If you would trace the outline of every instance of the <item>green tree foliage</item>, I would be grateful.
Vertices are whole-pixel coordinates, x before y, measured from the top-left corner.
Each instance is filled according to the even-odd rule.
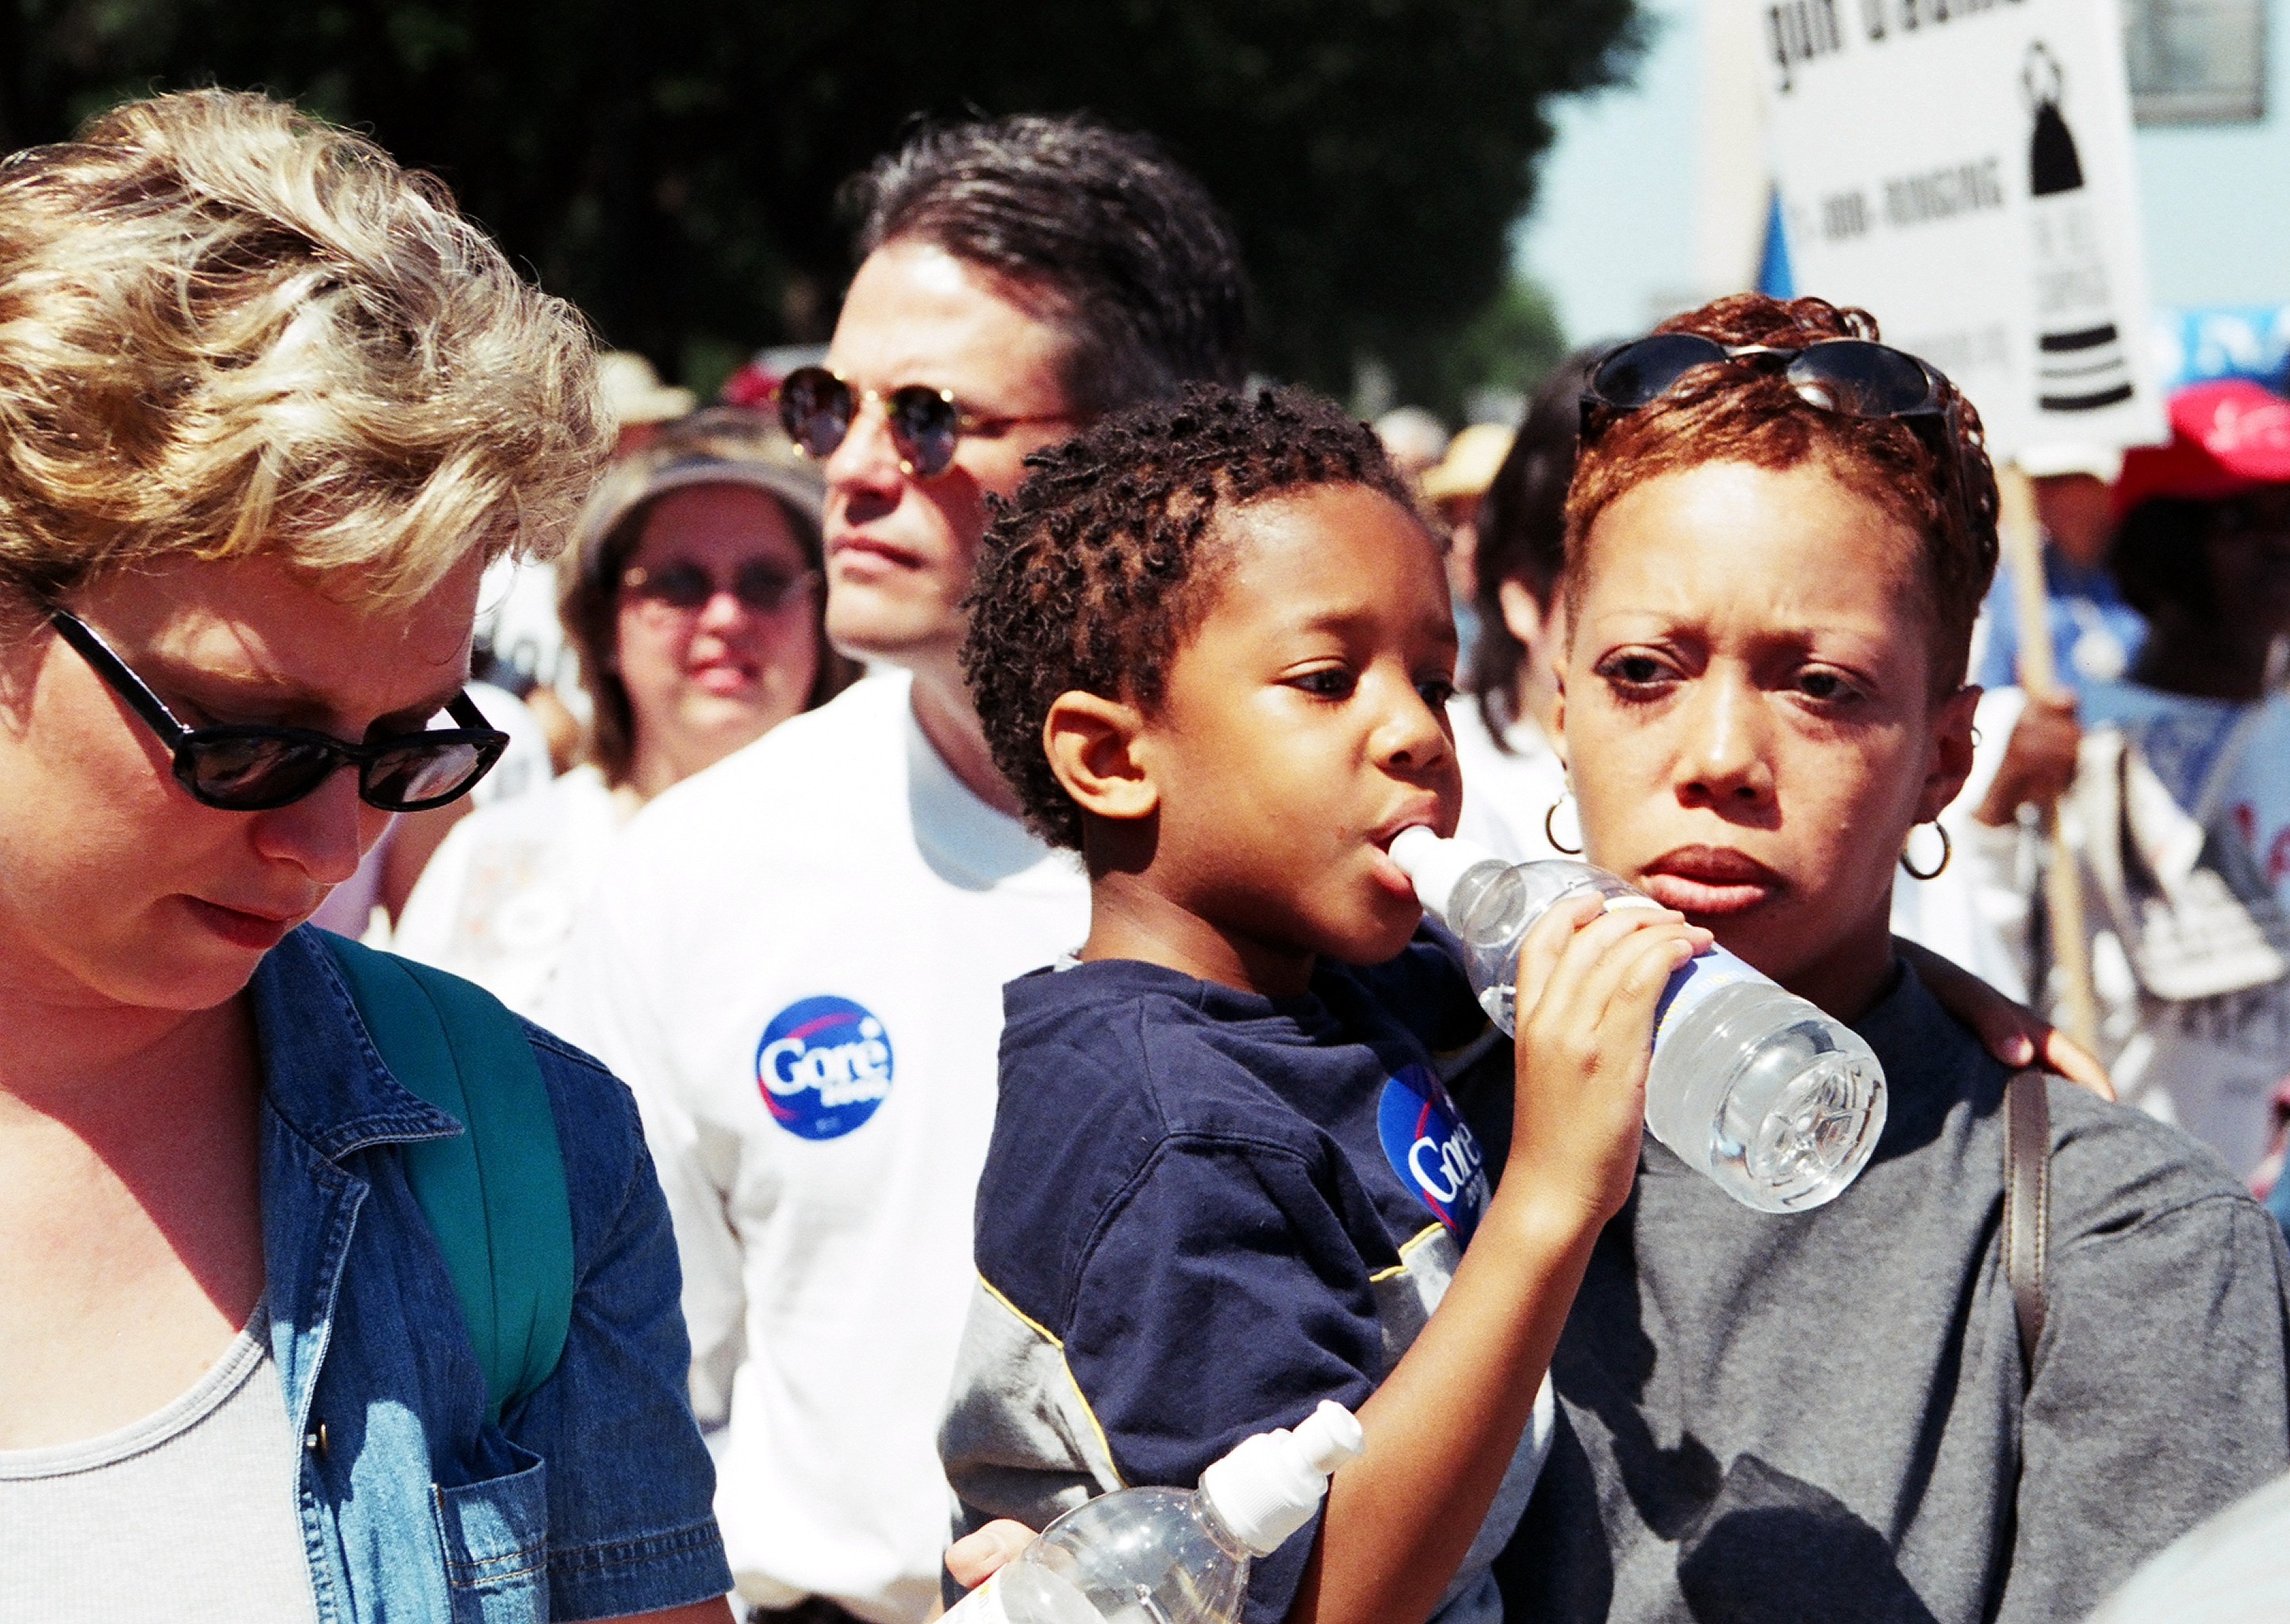
[[[1528,204],[1549,97],[1611,81],[1635,44],[1629,0],[0,0],[0,150],[62,137],[90,111],[155,89],[211,84],[263,88],[369,130],[406,162],[436,171],[544,283],[580,302],[612,340],[678,366],[732,345],[823,337],[849,266],[848,224],[833,204],[838,183],[893,142],[911,116],[1084,108],[1157,135],[1202,176],[1239,224],[1256,287],[1264,368],[1341,389],[1361,355],[1381,356],[1404,382],[1445,393],[1457,344],[1481,313],[1506,308],[1506,228]]]

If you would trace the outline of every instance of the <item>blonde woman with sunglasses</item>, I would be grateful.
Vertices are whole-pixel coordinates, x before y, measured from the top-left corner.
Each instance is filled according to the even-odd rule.
[[[205,92],[132,104],[0,166],[0,1617],[73,1621],[164,1610],[182,1620],[727,1618],[709,1461],[688,1413],[673,1241],[626,1090],[588,1060],[494,1011],[559,1140],[569,1238],[569,1323],[553,1366],[499,1397],[410,1167],[418,1148],[462,1138],[463,1124],[402,1083],[344,980],[352,961],[303,924],[397,812],[452,804],[489,769],[503,742],[464,696],[479,572],[496,556],[551,545],[603,454],[591,341],[571,310],[526,287],[433,182],[404,172],[374,146],[254,96]]]

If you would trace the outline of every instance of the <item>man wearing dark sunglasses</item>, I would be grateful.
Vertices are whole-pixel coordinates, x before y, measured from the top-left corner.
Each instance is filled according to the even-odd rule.
[[[988,752],[957,665],[973,566],[992,499],[1015,492],[1029,452],[1060,442],[1101,412],[1245,374],[1245,305],[1236,244],[1204,190],[1149,142],[1074,119],[1019,118],[926,131],[861,178],[863,252],[824,364],[786,379],[776,404],[783,427],[826,475],[826,628],[837,647],[887,669],[677,788],[633,824],[551,996],[552,1021],[614,1063],[637,1091],[677,1219],[700,1413],[724,1435],[719,1503],[742,1593],[767,1619],[920,1620],[936,1602],[949,1500],[933,1444],[972,1286],[972,1196],[992,1116],[1002,984],[1078,944],[1087,924],[1083,877],[1027,832]]]

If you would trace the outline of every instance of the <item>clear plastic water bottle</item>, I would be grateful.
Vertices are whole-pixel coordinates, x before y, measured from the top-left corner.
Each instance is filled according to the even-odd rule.
[[[1359,1422],[1342,1406],[1325,1401],[1297,1428],[1253,1436],[1205,1470],[1198,1491],[1158,1487],[1131,1488],[1096,1498],[1055,1519],[1020,1554],[945,1615],[947,1624],[1232,1624],[1240,1618],[1250,1559],[1269,1555],[1309,1519],[1336,1468],[1362,1452]]]
[[[1860,1036],[1722,948],[1712,948],[1675,972],[1658,1007],[1647,1087],[1646,1126],[1653,1137],[1744,1205],[1773,1212],[1799,1212],[1823,1204],[1850,1185],[1871,1156],[1886,1117],[1884,1076],[1878,1058]],[[1420,899],[1461,939],[1468,973],[1487,1014],[1508,1033],[1515,1033],[1514,980],[1520,943],[1528,931],[1559,899],[1588,892],[1605,897],[1607,908],[1660,905],[1614,876],[1587,864],[1555,860],[1513,865],[1466,842],[1444,840],[1427,828],[1410,828],[1393,841],[1389,854],[1414,884]]]

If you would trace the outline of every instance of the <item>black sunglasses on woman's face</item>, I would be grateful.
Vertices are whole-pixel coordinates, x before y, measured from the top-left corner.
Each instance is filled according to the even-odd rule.
[[[47,615],[57,634],[84,659],[98,676],[143,720],[172,755],[173,777],[200,803],[220,810],[255,812],[284,806],[308,796],[344,765],[357,768],[361,800],[391,812],[420,811],[452,802],[473,788],[499,760],[509,736],[491,727],[467,693],[457,694],[447,708],[459,728],[420,732],[356,745],[312,730],[252,724],[187,728],[148,685],[94,631],[68,611],[52,606]]]

